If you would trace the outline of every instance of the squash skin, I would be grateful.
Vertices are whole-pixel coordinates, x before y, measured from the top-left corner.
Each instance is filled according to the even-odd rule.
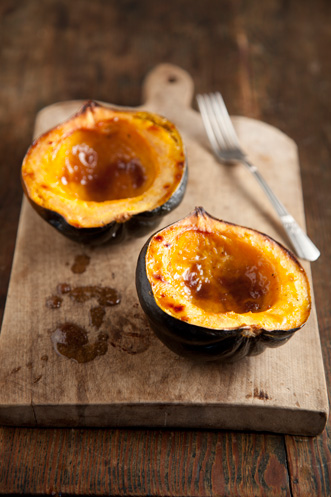
[[[145,112],[121,110],[104,107],[93,101],[86,103],[79,112],[67,121],[50,130],[33,142],[24,159],[21,171],[21,181],[24,192],[29,202],[37,213],[46,221],[64,236],[79,243],[96,245],[107,242],[119,243],[127,238],[144,236],[157,228],[163,217],[176,208],[182,200],[186,190],[188,175],[188,169],[187,160],[183,144],[180,155],[176,160],[181,159],[183,165],[181,178],[179,182],[171,192],[171,196],[155,208],[143,210],[139,212],[124,212],[108,223],[104,223],[101,219],[97,225],[85,227],[78,222],[70,222],[60,213],[44,205],[41,205],[33,199],[25,180],[24,164],[32,153],[40,140],[47,140],[50,132],[60,129],[62,125],[67,125],[71,121],[76,121],[87,113],[92,113],[101,111],[123,114],[141,115],[141,119],[150,120],[151,126],[158,126],[180,141],[180,135],[172,123],[161,117],[151,113]]]
[[[259,355],[267,348],[276,348],[287,342],[293,335],[297,331],[304,325],[306,321],[299,326],[286,330],[277,329],[273,330],[260,329],[258,334],[249,333],[247,327],[241,327],[230,329],[215,329],[207,328],[173,317],[160,308],[153,294],[153,290],[148,278],[146,268],[146,257],[150,242],[159,233],[168,228],[163,228],[150,237],[142,248],[138,259],[136,271],[136,287],[140,304],[148,319],[151,327],[158,338],[171,350],[178,355],[186,357],[196,361],[209,361],[234,362],[249,356]],[[288,250],[281,246],[283,250],[287,251],[290,257],[296,259]]]
[[[168,201],[164,204],[150,211],[146,211],[135,215],[125,222],[113,222],[106,225],[94,228],[82,228],[76,227],[68,223],[63,216],[54,211],[41,207],[30,198],[26,190],[24,182],[22,180],[22,186],[28,200],[36,212],[47,222],[63,235],[75,242],[90,245],[97,245],[105,243],[120,243],[131,237],[142,237],[148,234],[157,228],[164,216],[168,214],[180,204],[184,196],[186,189],[188,177],[188,167],[186,166],[182,180],[176,190]]]

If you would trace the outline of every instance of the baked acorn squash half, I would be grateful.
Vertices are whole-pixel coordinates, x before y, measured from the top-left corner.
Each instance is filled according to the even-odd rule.
[[[148,317],[152,328],[162,342],[177,354],[201,360],[215,360],[234,361],[249,355],[259,354],[267,347],[276,347],[286,342],[307,320],[310,313],[311,303],[309,284],[306,274],[298,261],[288,250],[271,238],[260,232],[216,219],[199,207],[183,219],[157,232],[145,243],[138,260],[136,274],[136,287],[141,306]]]
[[[76,241],[86,243],[100,243],[110,239],[121,239],[124,234],[142,235],[154,230],[164,215],[174,209],[183,198],[187,181],[187,166],[182,139],[174,125],[163,117],[147,112],[109,108],[89,101],[76,115],[42,135],[30,147],[23,161],[21,173],[24,192],[32,205],[40,215],[63,234]]]

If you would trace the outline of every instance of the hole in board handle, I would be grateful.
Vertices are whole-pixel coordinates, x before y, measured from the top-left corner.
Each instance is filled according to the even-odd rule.
[[[168,82],[172,84],[173,83],[177,82],[178,79],[177,76],[173,75],[169,75],[168,78]]]

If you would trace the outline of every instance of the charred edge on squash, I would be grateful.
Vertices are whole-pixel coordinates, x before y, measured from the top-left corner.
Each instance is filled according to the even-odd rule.
[[[248,227],[244,226],[240,226],[253,234],[255,233],[262,236],[269,241],[272,245],[276,245],[282,248],[292,260],[295,263],[300,267],[303,272],[305,272],[304,268],[300,262],[290,250],[280,242],[275,240],[268,235],[264,233],[253,228]],[[200,206],[197,206],[192,213],[198,219],[200,215],[207,219],[208,217],[216,221],[225,223],[230,226],[236,227],[236,224],[229,221],[225,221],[221,219],[219,219],[212,215],[206,212],[204,208]]]
[[[266,347],[278,347],[287,341],[294,333],[302,328],[308,318],[311,307],[310,303],[305,321],[298,325],[286,330],[278,329],[268,329],[255,325],[233,328],[218,329],[202,327],[188,322],[187,316],[172,316],[159,307],[154,296],[151,284],[147,276],[146,259],[148,249],[153,239],[160,243],[164,241],[166,231],[174,225],[178,225],[179,221],[160,230],[150,237],[142,249],[138,259],[136,275],[136,284],[139,300],[143,309],[151,323],[151,327],[162,342],[175,353],[201,360],[210,360],[233,361],[249,355],[256,355],[262,352]],[[256,230],[240,227],[265,238],[277,247],[292,261],[299,272],[303,271],[303,277],[307,285],[308,299],[310,300],[309,281],[300,263],[290,251],[268,236]],[[203,207],[196,207],[191,214],[194,218],[201,216],[236,227],[235,223],[227,223],[207,214]],[[161,297],[167,297],[162,293]],[[178,313],[182,310],[178,308]]]
[[[184,195],[187,182],[187,163],[184,148],[181,141],[181,148],[175,152],[178,156],[175,168],[184,170],[180,177],[176,178],[177,182],[171,194],[164,203],[153,208],[132,213],[126,212],[118,214],[109,222],[89,227],[83,226],[76,222],[67,220],[63,215],[45,204],[39,204],[29,196],[30,183],[25,184],[25,178],[34,176],[34,172],[25,173],[21,169],[21,180],[23,189],[31,204],[41,216],[53,226],[70,238],[76,240],[80,240],[80,233],[84,233],[83,239],[85,240],[89,229],[91,234],[86,238],[93,240],[94,234],[98,234],[100,230],[104,231],[109,226],[112,230],[114,222],[121,225],[131,223],[128,233],[140,232],[140,236],[144,235],[157,227],[162,217],[178,206]],[[165,118],[153,114],[138,112],[134,110],[108,107],[104,107],[92,100],[86,102],[76,114],[42,134],[33,141],[26,154],[23,164],[31,157],[39,143],[48,143],[51,148],[54,142],[48,138],[52,133],[61,132],[61,127],[66,129],[61,139],[62,140],[80,127],[78,120],[82,116],[88,119],[88,114],[91,113],[92,127],[87,129],[94,129],[93,125],[97,126],[104,120],[111,120],[118,115],[132,114],[133,118],[144,119],[155,123],[156,127],[166,129],[169,138],[174,139],[174,135],[179,134],[172,122],[168,124]],[[94,112],[98,109],[105,110],[105,115],[101,117],[99,121]],[[72,120],[72,130],[67,128]],[[114,238],[114,231],[108,238]],[[71,234],[72,229],[77,231]],[[178,145],[178,140],[174,140]],[[165,190],[169,190],[169,185]]]

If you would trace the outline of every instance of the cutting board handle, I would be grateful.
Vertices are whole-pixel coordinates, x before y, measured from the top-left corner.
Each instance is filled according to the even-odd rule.
[[[178,107],[190,107],[194,90],[194,86],[192,78],[186,71],[175,65],[163,63],[157,66],[149,73],[147,75],[143,84],[143,96],[144,106],[151,108],[157,108],[159,111],[167,108],[169,105]]]

